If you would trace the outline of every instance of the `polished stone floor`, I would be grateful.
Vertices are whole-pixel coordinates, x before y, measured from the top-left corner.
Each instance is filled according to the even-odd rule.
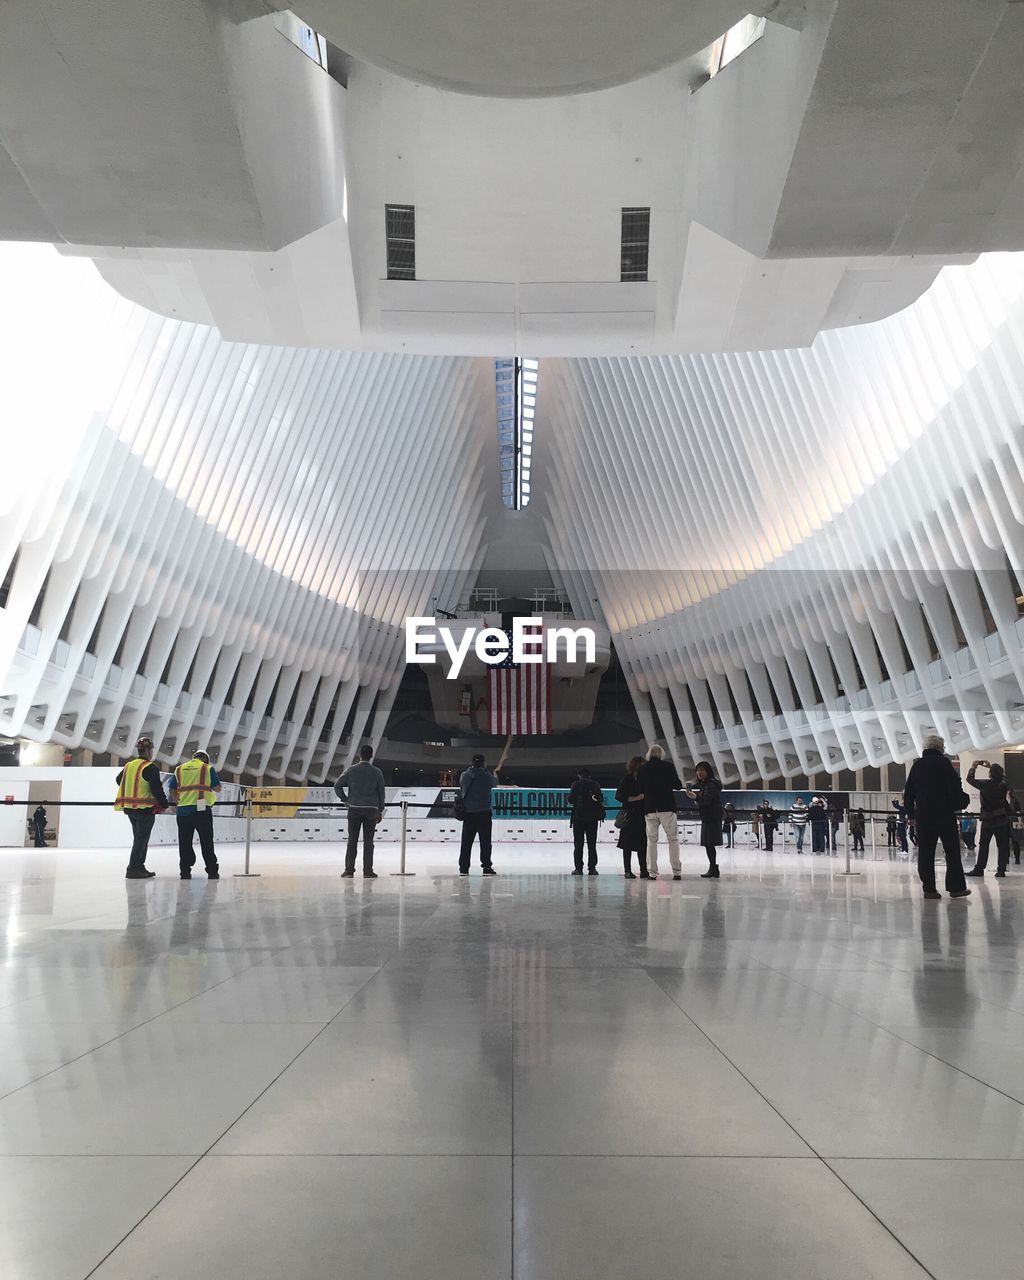
[[[258,845],[260,879],[236,880],[238,850],[223,850],[224,880],[178,882],[170,850],[150,855],[158,880],[125,883],[119,853],[0,850],[6,945],[0,980],[0,1276],[26,1280],[326,1280],[506,1280],[863,1280],[1019,1278],[1024,1268],[1024,1006],[1018,939],[1024,924],[1024,874],[977,883],[970,901],[924,903],[907,862],[859,862],[860,877],[841,879],[839,859],[727,853],[720,882],[699,880],[700,854],[689,852],[682,883],[623,881],[609,849],[597,878],[569,878],[564,847],[511,845],[496,850],[497,879],[453,876],[453,848],[418,844],[410,850],[415,879],[393,879],[394,849],[381,850],[377,881],[341,881],[334,848]]]

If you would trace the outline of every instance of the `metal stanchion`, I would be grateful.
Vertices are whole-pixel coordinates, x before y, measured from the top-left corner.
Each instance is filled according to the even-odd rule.
[[[837,874],[845,876],[852,876],[861,875],[860,871],[851,870],[850,861],[849,815],[848,810],[844,810],[843,822],[844,826],[845,848],[845,869]]]
[[[246,797],[246,827],[244,872],[235,874],[235,878],[259,878],[261,873],[251,873],[250,868],[251,836],[252,818],[252,800],[251,795],[247,790]]]
[[[870,818],[871,828],[872,861],[877,861],[877,850],[876,841],[875,820],[873,812]]]
[[[402,801],[401,806],[402,813],[401,818],[400,855],[400,870],[392,875],[403,877],[414,876],[416,873],[406,872],[406,856],[407,822],[408,802]]]

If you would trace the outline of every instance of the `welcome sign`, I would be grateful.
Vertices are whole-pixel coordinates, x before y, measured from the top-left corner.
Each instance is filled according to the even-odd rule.
[[[567,818],[571,815],[568,788],[497,788],[493,793],[493,813],[496,818]],[[613,789],[603,789],[602,794],[607,813],[611,816],[620,808]]]

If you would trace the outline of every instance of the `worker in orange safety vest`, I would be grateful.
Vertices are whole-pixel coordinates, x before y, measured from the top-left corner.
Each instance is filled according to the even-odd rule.
[[[133,841],[125,879],[149,879],[156,873],[146,869],[145,863],[156,814],[165,812],[169,804],[163,789],[159,767],[153,762],[154,744],[151,738],[144,736],[138,739],[135,753],[117,776],[118,791],[114,804],[115,809],[126,813],[132,826]]]

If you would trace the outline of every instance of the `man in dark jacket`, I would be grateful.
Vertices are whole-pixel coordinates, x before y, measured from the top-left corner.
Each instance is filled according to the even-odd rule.
[[[761,822],[764,839],[764,847],[766,851],[773,851],[774,834],[778,825],[778,817],[777,813],[769,801],[765,800],[761,806]]]
[[[479,836],[481,866],[484,875],[497,875],[492,866],[492,792],[497,783],[496,776],[485,767],[484,755],[478,754],[473,757],[471,767],[460,775],[460,790],[463,807],[463,824],[459,865],[460,875],[468,875],[474,839]]]
[[[982,878],[987,866],[989,847],[994,836],[997,848],[997,863],[996,878],[1004,878],[1009,860],[1010,840],[1010,819],[1008,790],[1002,766],[986,761],[976,761],[969,769],[966,780],[969,785],[978,790],[980,798],[980,830],[976,862],[968,876]],[[975,774],[979,766],[989,769],[989,779],[976,780]]]
[[[570,788],[568,797],[571,808],[570,824],[574,834],[574,875],[583,875],[583,846],[586,839],[588,854],[588,870],[590,875],[597,875],[597,835],[600,822],[605,819],[605,809],[602,791],[592,777],[589,769],[581,768],[577,779]]]
[[[39,848],[46,847],[46,838],[45,838],[47,818],[47,814],[44,806],[40,804],[33,813],[31,821],[32,831],[34,838],[34,847]]]
[[[956,770],[944,754],[944,739],[931,735],[924,740],[922,756],[913,763],[908,776],[903,798],[904,813],[916,822],[918,849],[918,871],[926,899],[939,899],[935,881],[935,853],[937,844],[941,839],[946,861],[945,887],[952,898],[961,898],[971,895],[965,881],[961,859],[958,820],[958,814],[967,804]]]
[[[673,764],[664,758],[663,748],[654,743],[648,750],[646,759],[637,772],[637,788],[643,793],[647,832],[647,862],[650,879],[656,878],[659,829],[664,829],[668,841],[670,862],[674,879],[681,880],[681,866],[679,850],[676,791],[682,790],[682,783]]]
[[[824,800],[819,796],[814,796],[809,807],[809,819],[812,837],[812,852],[817,853],[827,852],[828,819],[827,811]]]

